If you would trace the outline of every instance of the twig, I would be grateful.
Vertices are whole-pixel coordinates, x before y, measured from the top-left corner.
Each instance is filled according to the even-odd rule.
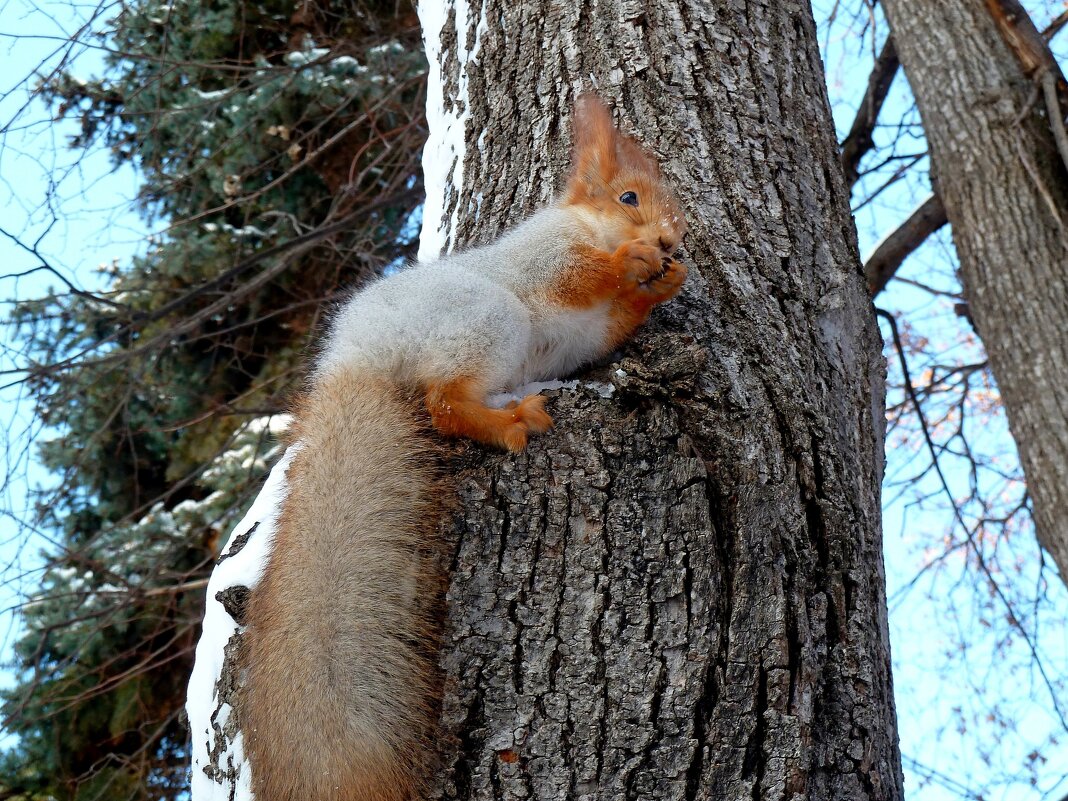
[[[1056,34],[1068,24],[1068,8],[1049,23],[1049,25],[1043,30],[1041,35],[1048,44]]]
[[[849,132],[841,144],[841,161],[848,186],[852,187],[859,178],[858,164],[863,157],[873,146],[872,134],[882,106],[899,67],[899,61],[892,38],[888,37],[876,60],[868,80],[867,88]]]
[[[1065,129],[1064,114],[1059,101],[1057,89],[1057,77],[1051,70],[1045,70],[1041,77],[1041,84],[1049,122],[1060,154],[1063,162],[1068,170],[1068,134]]]
[[[1038,169],[1028,153],[1023,143],[1021,134],[1017,130],[1016,143],[1019,157],[1034,186],[1041,196],[1062,234],[1065,230],[1065,224],[1057,204],[1048,187],[1042,179]]]
[[[194,328],[212,315],[259,288],[286,270],[297,257],[325,238],[350,228],[355,222],[379,209],[420,193],[421,187],[412,187],[378,202],[361,207],[333,223],[321,226],[304,234],[254,254],[215,278],[198,285],[183,295],[151,312],[137,317],[134,321],[121,327],[92,345],[60,361],[35,367],[0,370],[0,375],[16,373],[54,371],[122,361],[144,354],[160,344]],[[229,291],[218,300],[188,317],[167,331],[134,348],[110,351],[105,355],[91,361],[85,359],[89,354],[147,324],[165,317],[201,295],[219,288],[233,278],[265,260],[277,256],[282,257],[274,264],[266,268],[242,286]]]

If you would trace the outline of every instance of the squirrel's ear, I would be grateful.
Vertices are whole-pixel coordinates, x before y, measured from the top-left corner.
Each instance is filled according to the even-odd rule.
[[[593,93],[583,93],[576,101],[572,122],[574,141],[573,164],[565,194],[573,202],[580,202],[582,198],[587,198],[613,179],[620,172],[643,174],[653,180],[659,180],[660,174],[657,162],[649,156],[637,142],[619,132],[613,124],[610,112],[601,100]]]
[[[576,101],[572,122],[574,144],[572,173],[569,180],[569,187],[574,188],[576,182],[602,183],[610,179],[618,170],[618,141],[621,137],[614,127],[610,113],[600,99],[591,93],[584,93]]]
[[[617,134],[616,147],[616,155],[617,167],[626,172],[643,174],[652,180],[660,180],[660,170],[657,161],[653,158],[634,140],[621,134]]]

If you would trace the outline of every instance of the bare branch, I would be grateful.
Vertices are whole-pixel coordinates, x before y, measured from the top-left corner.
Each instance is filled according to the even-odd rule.
[[[1038,30],[1022,5],[1016,0],[985,0],[987,8],[995,22],[1002,38],[1015,55],[1027,76],[1037,81],[1040,73],[1047,70],[1052,71],[1057,77],[1063,92],[1065,79],[1048,45],[1048,41]]]
[[[1050,22],[1050,24],[1043,30],[1041,35],[1046,42],[1051,41],[1068,23],[1068,8]]]
[[[865,263],[865,272],[873,297],[882,291],[906,258],[924,242],[932,234],[947,223],[946,211],[938,194],[931,194],[910,216],[905,222],[883,239]]]
[[[872,134],[884,101],[899,67],[899,61],[892,38],[888,37],[874,64],[865,94],[860,104],[854,121],[848,134],[841,144],[841,160],[848,186],[852,187],[859,178],[858,165],[863,156],[873,148]]]
[[[1017,129],[1016,134],[1016,145],[1020,160],[1035,188],[1041,197],[1049,212],[1052,219],[1063,234],[1066,228],[1065,221],[1062,217],[1057,201],[1043,177],[1035,161],[1028,152],[1028,148],[1024,144],[1022,134]]]
[[[1034,663],[1050,695],[1052,710],[1064,728],[1068,730],[1068,719],[1058,700],[1059,694],[1054,682],[1050,678],[1032,637],[1025,629],[1008,598],[997,581],[976,540],[974,531],[968,526],[954,497],[939,460],[940,447],[934,441],[923,407],[911,378],[907,359],[895,316],[885,310],[876,308],[877,315],[887,321],[899,360],[905,391],[915,410],[923,439],[928,449],[934,471],[953,511],[955,520],[959,525],[982,573],[986,578],[993,593],[1004,606],[1012,624],[1019,633],[1030,651]]]
[[[1044,97],[1049,123],[1056,141],[1058,150],[1067,169],[1068,167],[1068,134],[1065,129],[1064,116],[1057,94],[1057,76],[1053,71],[1045,69],[1040,80]]]
[[[1064,109],[1068,104],[1068,84],[1049,46],[1050,41],[1060,18],[1052,23],[1044,32],[1040,33],[1027,13],[1017,0],[986,0],[986,5],[1004,41],[1012,51],[1024,72],[1043,92],[1048,121],[1064,164],[1068,169],[1068,135],[1065,131],[1064,120]]]

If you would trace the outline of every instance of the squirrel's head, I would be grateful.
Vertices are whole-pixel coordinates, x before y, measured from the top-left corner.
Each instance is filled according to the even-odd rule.
[[[660,246],[668,256],[677,248],[686,230],[685,219],[675,195],[665,183],[656,161],[633,139],[622,134],[613,125],[610,112],[595,95],[585,94],[578,97],[573,118],[574,144],[573,167],[563,194],[563,203],[574,208],[601,238],[600,247],[610,251],[627,241],[638,239]]]

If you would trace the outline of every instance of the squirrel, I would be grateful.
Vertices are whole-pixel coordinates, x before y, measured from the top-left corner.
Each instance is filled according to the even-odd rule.
[[[431,448],[410,394],[422,394],[434,429],[515,452],[553,425],[540,395],[529,395],[503,409],[486,406],[487,394],[564,375],[610,353],[647,319],[653,307],[677,295],[688,269],[672,256],[686,230],[683,212],[655,162],[636,141],[617,131],[607,108],[593,94],[579,96],[573,116],[573,164],[565,189],[553,202],[489,244],[413,265],[377,280],[353,295],[336,314],[293,419],[294,456],[287,472],[288,489],[263,579],[248,599],[243,661],[246,668],[240,721],[256,801],[416,801],[423,798],[433,759],[439,685],[435,668],[435,619],[427,601],[439,580],[425,554],[435,518]]]

